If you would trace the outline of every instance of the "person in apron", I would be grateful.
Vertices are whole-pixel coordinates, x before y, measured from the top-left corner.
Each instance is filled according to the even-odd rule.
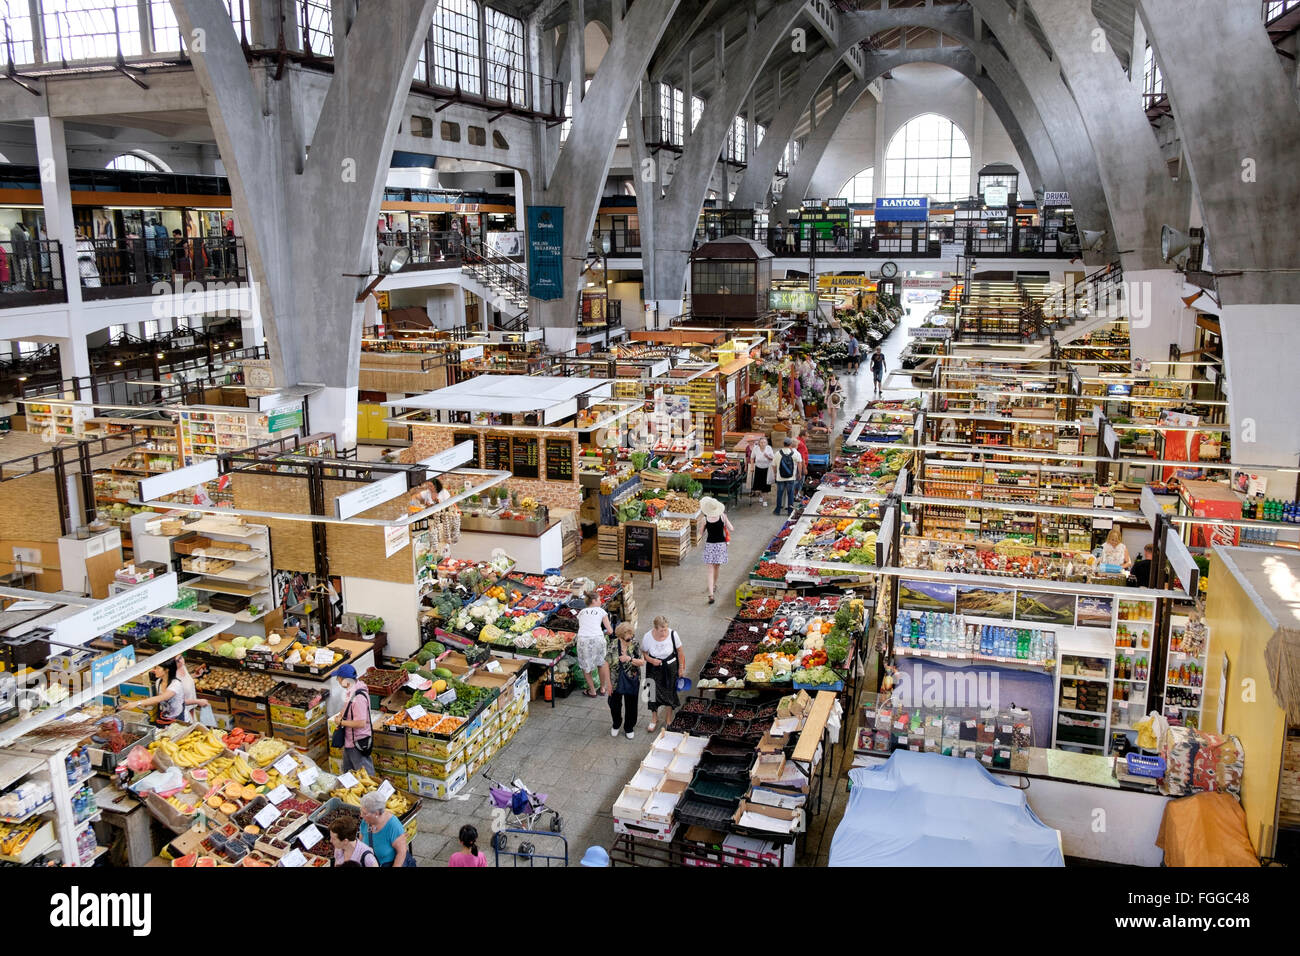
[[[654,701],[650,706],[650,721],[646,730],[652,732],[656,730],[661,719],[665,726],[672,721],[674,708],[679,706],[677,679],[685,674],[685,660],[681,640],[675,629],[671,629],[667,618],[661,615],[654,618],[652,629],[642,637],[640,651],[646,666],[646,676],[652,683]]]
[[[177,661],[173,658],[156,665],[150,672],[153,679],[163,689],[159,694],[129,703],[120,709],[125,710],[155,708],[150,720],[155,726],[162,727],[168,726],[183,718],[186,704],[185,688],[183,683],[177,675]]]

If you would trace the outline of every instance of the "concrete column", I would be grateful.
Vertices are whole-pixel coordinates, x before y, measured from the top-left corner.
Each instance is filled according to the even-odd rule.
[[[76,255],[76,236],[72,209],[65,134],[63,120],[40,116],[33,119],[39,167],[41,171],[42,197],[46,233],[48,240],[60,242],[62,249],[62,270],[69,315],[69,329],[76,331],[82,327],[82,292]],[[56,254],[51,250],[51,269],[57,271]],[[33,262],[39,265],[39,257],[34,251]]]
[[[692,105],[694,93],[692,64],[693,60],[692,51],[688,44],[683,51],[683,79],[682,84],[685,113],[683,128],[683,145],[689,142],[693,133],[691,120],[693,110]]]
[[[986,162],[984,155],[984,98],[977,89],[974,93],[972,115],[972,159],[970,177],[969,195],[978,196],[978,171]]]
[[[569,80],[575,114],[584,97],[584,91],[586,75],[585,62],[585,13],[584,0],[569,0],[570,18],[568,25],[568,52]]]
[[[83,379],[89,377],[91,372],[86,339],[84,335],[74,335],[68,338],[60,338],[53,340],[58,344],[61,370],[62,379]]]
[[[874,107],[875,119],[875,138],[873,152],[873,161],[874,165],[873,184],[874,198],[887,196],[885,183],[886,121],[886,110],[890,95],[891,81],[885,80],[880,83],[881,97]]]
[[[1300,327],[1300,304],[1245,304],[1224,306],[1220,312],[1227,376],[1227,392],[1231,422],[1232,458],[1237,462],[1295,468],[1300,457],[1300,417],[1292,412],[1300,405],[1300,376],[1296,375],[1291,350],[1278,344],[1293,341],[1296,328]],[[1271,474],[1268,493],[1290,498],[1295,486],[1295,474]]]
[[[354,301],[374,260],[374,228],[396,134],[419,47],[430,26],[432,0],[397,0],[361,6],[346,39],[345,68],[335,70],[314,125],[304,123],[293,87],[268,81],[263,71],[250,71],[223,6],[203,0],[175,0],[174,7],[186,34],[199,27],[207,33],[206,49],[190,53],[208,104],[208,114],[230,179],[235,210],[244,234],[252,274],[258,285],[277,384],[319,386],[309,403],[314,428],[336,433],[341,448],[355,444],[357,390],[362,308]],[[310,154],[301,138],[303,126],[311,130]],[[309,342],[328,342],[329,348],[304,348]],[[331,222],[331,229],[320,229],[323,218]]]

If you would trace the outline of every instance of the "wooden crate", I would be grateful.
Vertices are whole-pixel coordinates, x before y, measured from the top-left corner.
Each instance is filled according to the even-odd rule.
[[[622,526],[616,525],[607,526],[603,525],[598,528],[598,557],[603,560],[621,560],[623,532]]]
[[[658,476],[650,475],[645,472],[641,472],[640,477],[641,483],[640,490],[667,490],[667,484],[668,480],[667,476]]]
[[[662,535],[658,537],[661,564],[665,566],[674,565],[681,565],[690,549],[690,535],[684,534],[679,537],[667,537]]]
[[[705,531],[705,518],[702,513],[690,522],[690,531],[689,538],[691,546],[698,546],[703,538]]]

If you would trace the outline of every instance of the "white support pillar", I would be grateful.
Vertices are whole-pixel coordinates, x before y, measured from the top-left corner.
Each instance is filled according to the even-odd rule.
[[[46,117],[37,117],[33,120],[41,179],[42,199],[46,235],[49,240],[61,243],[63,252],[63,276],[72,328],[80,328],[82,295],[76,258],[76,235],[72,210],[65,135],[63,121]],[[52,250],[51,259],[51,270],[57,270],[53,254]],[[32,259],[37,260],[35,250]]]

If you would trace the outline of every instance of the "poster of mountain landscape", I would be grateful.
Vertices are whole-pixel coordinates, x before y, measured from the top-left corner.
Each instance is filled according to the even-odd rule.
[[[1109,597],[1079,595],[1077,602],[1077,626],[1107,628],[1111,626],[1113,615],[1113,599]]]
[[[982,617],[1010,620],[1014,617],[1015,603],[1015,590],[980,586],[968,586],[964,585],[957,588],[957,608],[959,613]]]
[[[906,580],[899,579],[899,606],[903,609],[928,612],[954,613],[956,586],[937,582]]]
[[[1057,592],[1019,590],[1016,601],[1016,619],[1024,621],[1072,626],[1075,620],[1075,595]]]

